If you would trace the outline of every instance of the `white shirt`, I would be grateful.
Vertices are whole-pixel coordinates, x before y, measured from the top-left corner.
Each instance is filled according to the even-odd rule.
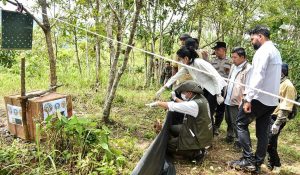
[[[193,60],[195,61],[190,66],[198,69],[205,72],[208,72],[209,74],[204,73],[196,70],[183,67],[173,76],[169,79],[165,86],[169,87],[178,79],[182,76],[187,74],[188,73],[192,76],[193,80],[197,82],[201,87],[206,89],[207,91],[213,95],[220,94],[223,87],[227,85],[225,81],[211,64],[206,61],[202,59],[197,59]]]
[[[253,58],[252,65],[252,72],[250,76],[249,86],[277,95],[279,95],[279,90],[281,74],[281,66],[282,62],[280,53],[271,41],[266,41],[256,52]],[[246,96],[245,98],[249,103],[253,98],[268,106],[278,106],[278,98],[267,95],[254,90],[247,87],[245,91]]]
[[[199,108],[196,102],[194,101],[185,101],[181,102],[167,102],[169,110],[169,111],[173,111],[186,114],[190,115],[196,118],[198,116]]]
[[[235,64],[234,66],[231,74],[230,81],[235,81],[235,79],[237,75],[242,69],[244,65],[245,65],[247,61],[244,61],[244,62],[237,66]],[[230,82],[229,83],[227,89],[227,94],[224,102],[226,105],[230,105],[230,99],[232,92],[233,86],[234,88],[234,83]]]

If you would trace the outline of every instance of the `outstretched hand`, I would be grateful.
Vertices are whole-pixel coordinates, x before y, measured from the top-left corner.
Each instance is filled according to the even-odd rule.
[[[144,104],[147,106],[151,108],[159,106],[158,105],[158,101],[154,102],[148,104]]]

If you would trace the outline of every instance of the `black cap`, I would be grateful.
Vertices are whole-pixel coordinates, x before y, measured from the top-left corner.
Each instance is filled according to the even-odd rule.
[[[185,40],[185,47],[192,49],[197,50],[199,46],[199,44],[196,39],[192,38],[189,38]]]
[[[213,47],[212,48],[212,49],[225,48],[226,48],[226,43],[224,42],[219,41],[215,43],[217,44]]]
[[[281,69],[283,74],[286,76],[288,76],[288,64],[284,63],[282,63],[282,69]]]
[[[181,40],[185,40],[189,38],[193,38],[188,34],[183,34],[178,38]]]

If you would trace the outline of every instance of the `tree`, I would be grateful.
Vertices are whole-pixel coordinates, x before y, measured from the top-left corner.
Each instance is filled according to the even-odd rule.
[[[124,59],[121,66],[117,73],[117,67],[118,59],[114,59],[114,63],[113,63],[110,71],[109,84],[107,90],[107,97],[105,100],[103,111],[103,118],[104,122],[109,122],[109,117],[111,109],[112,103],[114,99],[119,82],[127,66],[129,55],[132,49],[130,46],[127,46],[126,49],[124,56]],[[130,33],[129,38],[127,44],[129,45],[133,45],[133,41],[137,26],[139,16],[141,8],[142,8],[142,0],[136,0],[134,4],[135,6],[135,10],[132,21],[131,22]],[[126,18],[123,18],[124,5],[122,1],[118,4],[117,3],[118,9],[118,13],[115,9],[110,3],[110,5],[113,12],[114,16],[110,16],[112,21],[113,17],[117,20],[118,25],[117,40],[120,41],[122,36],[120,35],[123,31],[124,29],[122,25],[122,21],[125,21]],[[120,54],[120,49],[118,50],[117,48],[117,54]],[[120,48],[120,43],[117,43],[117,47]],[[110,25],[112,24],[107,24]]]
[[[145,47],[147,47],[149,41],[150,43],[150,50],[152,53],[156,53],[158,45],[158,49],[159,55],[164,55],[166,50],[169,55],[173,47],[174,41],[174,36],[180,33],[184,26],[184,19],[183,17],[187,9],[193,4],[188,4],[188,0],[182,1],[170,1],[168,0],[164,1],[156,0],[148,1],[142,12],[142,19],[141,23],[140,32],[143,33],[143,39],[148,42],[145,42]],[[145,68],[146,72],[146,81],[145,86],[149,87],[155,77],[159,81],[163,64],[163,60],[156,59],[154,63],[155,55],[150,55],[146,63],[147,67]]]
[[[24,7],[24,11],[30,15],[42,29],[44,33],[46,41],[49,59],[50,71],[50,86],[53,87],[57,85],[56,66],[56,59],[54,54],[53,43],[52,45],[51,28],[50,23],[47,14],[47,8],[49,4],[45,1],[47,0],[38,0],[38,4],[39,4],[42,10],[42,13],[43,23],[38,20],[32,13],[25,8]],[[16,3],[9,0],[6,1],[16,6],[19,4],[18,1],[16,1],[17,3]]]

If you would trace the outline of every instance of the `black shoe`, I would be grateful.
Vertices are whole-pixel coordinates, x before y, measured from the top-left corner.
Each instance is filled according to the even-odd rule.
[[[270,162],[268,162],[267,167],[271,172],[274,168],[274,165]]]
[[[200,151],[196,153],[193,157],[192,162],[196,164],[200,164],[204,161],[204,157],[206,153],[205,149],[201,149],[203,150],[198,150]]]
[[[261,172],[261,167],[257,165],[255,166],[255,170],[250,173],[252,174],[260,174]]]
[[[255,163],[254,163],[249,160],[244,158],[244,159],[241,160],[235,163],[235,167],[234,168],[238,170],[242,170],[251,172],[255,172],[256,170],[256,168]]]
[[[236,164],[245,158],[243,157],[242,157],[238,160],[229,161],[228,163],[227,163],[230,168],[235,168]]]

